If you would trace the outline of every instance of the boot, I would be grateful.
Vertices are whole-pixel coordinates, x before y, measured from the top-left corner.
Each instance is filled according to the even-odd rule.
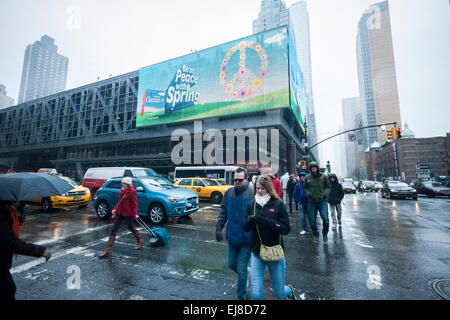
[[[108,240],[107,247],[103,253],[98,256],[101,258],[102,258],[112,253],[112,247],[114,243],[116,236],[114,235],[110,235]]]
[[[136,233],[134,233],[134,235],[137,241],[137,246],[133,249],[135,250],[139,250],[140,248],[144,243],[144,241],[143,241],[139,232],[140,231],[136,231]]]

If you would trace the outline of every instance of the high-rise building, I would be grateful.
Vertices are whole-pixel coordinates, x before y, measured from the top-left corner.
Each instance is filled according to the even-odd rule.
[[[0,84],[0,109],[7,108],[14,105],[14,99],[8,96],[7,95],[6,89],[4,85],[2,84]]]
[[[350,130],[356,128],[355,123],[359,114],[360,108],[360,101],[359,97],[352,97],[350,98],[346,98],[342,100],[343,131]],[[347,176],[352,177],[352,176],[357,177],[355,169],[359,168],[360,162],[358,158],[359,153],[357,148],[358,143],[355,138],[355,140],[350,142],[349,136],[346,134],[345,139],[344,147],[345,145],[346,165],[343,169]]]
[[[312,84],[311,54],[310,39],[309,17],[306,1],[301,1],[295,3],[289,7],[288,11],[289,15],[289,29],[291,33],[299,65],[303,76],[306,93],[307,108],[306,120],[308,128],[308,143],[310,147],[318,142],[317,129],[315,119],[314,102]],[[316,160],[319,160],[319,155],[317,147],[311,150]]]
[[[63,91],[65,90],[66,84],[68,65],[69,59],[57,53],[58,48],[54,43],[54,39],[44,34],[41,40],[27,46],[25,53],[18,103],[21,103]]]
[[[356,48],[362,122],[363,126],[367,126],[396,121],[401,127],[401,119],[396,77],[392,37],[388,1],[384,1],[373,5],[362,16],[358,25],[358,32],[356,42]],[[366,146],[376,141],[382,145],[387,140],[386,133],[378,128],[370,128],[365,130],[366,142]],[[385,129],[390,129],[390,125]]]
[[[275,28],[280,26],[287,25],[289,20],[288,11],[285,4],[283,0],[261,0],[261,9],[257,19],[253,21],[253,33],[257,33]]]

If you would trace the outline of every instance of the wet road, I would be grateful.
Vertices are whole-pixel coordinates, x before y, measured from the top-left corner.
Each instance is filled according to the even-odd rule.
[[[168,246],[157,248],[142,247],[138,252],[134,250],[135,238],[122,224],[110,258],[99,260],[97,256],[105,249],[108,236],[112,226],[111,221],[98,220],[91,203],[87,209],[56,210],[50,213],[42,213],[35,207],[28,208],[27,220],[21,229],[21,238],[47,247],[54,256],[46,264],[45,259],[21,256],[13,262],[12,273],[17,286],[16,299],[86,299],[90,300],[121,299],[236,299],[236,275],[226,267],[226,241],[216,243],[215,238],[215,225],[219,211],[219,207],[208,202],[201,202],[201,210],[188,219],[179,221],[172,219],[165,225],[171,236]],[[330,230],[328,244],[313,243],[310,235],[300,236],[300,219],[296,212],[290,215],[291,233],[284,237],[287,266],[286,280],[294,286],[299,299],[442,299],[433,287],[440,289],[440,294],[449,295],[450,281],[432,282],[450,278],[450,200],[446,198],[435,198],[419,197],[419,201],[382,199],[379,193],[358,194],[345,196],[343,208],[343,226],[336,231]],[[266,271],[264,299],[274,299],[269,278]],[[143,233],[143,239],[148,242],[148,236]],[[319,231],[322,221],[318,216]]]

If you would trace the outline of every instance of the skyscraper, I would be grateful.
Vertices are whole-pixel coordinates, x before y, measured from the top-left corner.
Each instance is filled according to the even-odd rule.
[[[288,24],[288,11],[285,4],[283,0],[261,0],[261,9],[257,19],[253,21],[253,33],[257,33],[271,29]]]
[[[295,48],[299,64],[305,83],[307,106],[307,111],[306,118],[308,129],[308,142],[309,146],[315,145],[318,139],[315,119],[314,102],[312,84],[311,56],[310,39],[309,17],[306,1],[301,1],[295,3],[289,7],[289,27]],[[319,153],[317,148],[313,148],[312,151],[316,160],[319,160]]]
[[[14,105],[14,99],[8,96],[7,95],[6,89],[4,85],[2,84],[0,84],[0,109],[7,108]]]
[[[65,90],[66,84],[68,65],[68,58],[57,53],[58,48],[54,43],[54,39],[44,34],[41,40],[27,46],[25,53],[18,104],[31,100],[60,92]]]
[[[356,128],[355,122],[360,111],[360,101],[359,97],[353,97],[349,98],[346,98],[342,100],[343,131],[350,130]],[[346,166],[343,168],[346,173],[346,176],[351,177],[357,177],[355,169],[359,168],[359,163],[357,147],[357,141],[350,141],[347,134],[345,137],[345,144]]]
[[[358,32],[356,42],[356,48],[362,124],[366,126],[395,121],[401,126],[401,120],[397,86],[391,28],[388,1],[384,1],[373,5],[362,15],[358,25]],[[368,145],[376,141],[382,145],[386,140],[386,133],[377,128],[365,129],[366,143]]]

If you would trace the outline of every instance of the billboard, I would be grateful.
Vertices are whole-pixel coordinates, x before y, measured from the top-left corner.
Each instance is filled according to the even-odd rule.
[[[305,131],[304,125],[304,120],[303,116],[305,116],[307,107],[306,93],[303,76],[298,62],[294,44],[292,40],[291,34],[289,32],[289,74],[290,96],[290,105],[303,131]]]
[[[288,31],[286,27],[281,27],[177,58],[140,69],[136,126],[138,127],[243,113],[289,107]]]

